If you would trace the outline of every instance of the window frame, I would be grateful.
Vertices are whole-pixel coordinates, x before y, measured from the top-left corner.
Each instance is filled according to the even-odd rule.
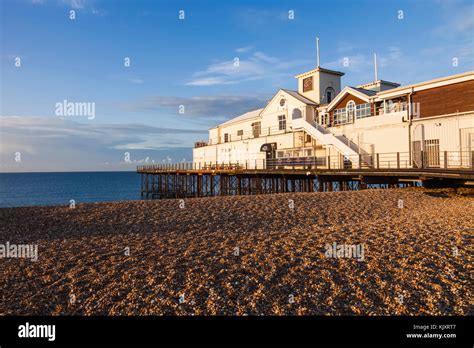
[[[286,131],[286,115],[278,115],[278,123],[279,131]]]
[[[347,113],[346,108],[338,108],[333,111],[333,124],[336,125],[340,125],[348,123],[347,117]]]
[[[331,103],[332,99],[333,101],[335,96],[335,91],[333,87],[327,87],[325,90],[325,98],[327,99],[326,101],[328,104]],[[328,98],[328,91],[331,95],[331,98]]]
[[[371,104],[369,103],[363,103],[365,104],[360,104],[356,105],[355,112],[355,118],[358,119],[364,118],[372,116],[371,113]]]
[[[354,121],[355,115],[356,105],[355,101],[351,100],[349,100],[346,105],[346,119],[347,123],[350,123],[353,119]]]
[[[252,128],[252,134],[254,138],[258,138],[261,134],[261,123],[260,121],[256,121],[251,124]],[[258,130],[258,132],[255,131]]]

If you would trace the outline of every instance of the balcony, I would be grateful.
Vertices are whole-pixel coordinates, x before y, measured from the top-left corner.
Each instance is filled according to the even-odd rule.
[[[194,148],[198,148],[208,146],[207,142],[203,141],[198,141],[194,143]]]
[[[384,107],[384,104],[377,108],[377,113],[378,115],[391,114],[406,111],[408,110],[408,106],[407,102],[397,102],[393,103],[386,103]]]
[[[405,102],[395,102],[391,103],[387,103],[378,105],[375,105],[375,114],[372,110],[371,106],[369,103],[357,105],[353,109],[343,108],[335,109],[333,113],[333,122],[327,126],[330,126],[328,127],[350,124],[354,123],[356,120],[375,116],[388,115],[392,116],[398,113],[405,113],[408,109],[408,104]]]

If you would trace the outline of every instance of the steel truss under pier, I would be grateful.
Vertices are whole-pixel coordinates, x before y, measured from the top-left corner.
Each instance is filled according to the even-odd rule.
[[[290,192],[314,192],[356,190],[372,188],[389,188],[415,186],[422,184],[427,187],[456,187],[470,185],[474,185],[474,172],[469,170],[418,169],[366,170],[270,170],[266,169],[258,170],[227,169],[219,170],[164,169],[159,166],[139,166],[136,171],[141,175],[141,195],[153,198],[181,198],[236,195],[249,195]]]

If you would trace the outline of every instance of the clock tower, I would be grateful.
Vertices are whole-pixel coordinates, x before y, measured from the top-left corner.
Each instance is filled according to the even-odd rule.
[[[329,104],[341,90],[341,77],[344,73],[337,71],[326,69],[320,67],[319,38],[316,38],[317,62],[316,69],[304,73],[294,77],[298,79],[298,93],[315,102],[318,104]]]

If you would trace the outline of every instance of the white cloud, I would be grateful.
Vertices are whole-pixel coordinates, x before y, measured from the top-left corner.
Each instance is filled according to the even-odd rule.
[[[119,165],[123,160],[125,151],[133,154],[131,163],[147,155],[159,161],[165,156],[189,156],[193,141],[205,138],[208,130],[164,128],[138,124],[112,124],[82,123],[74,120],[40,117],[0,116],[0,171],[71,170],[100,170],[106,161],[117,169],[125,169]],[[15,153],[21,153],[21,164],[15,161]]]
[[[243,82],[265,79],[270,79],[282,76],[288,76],[290,69],[300,68],[312,62],[309,60],[303,60],[299,59],[293,60],[284,60],[270,56],[258,50],[247,57],[236,57],[230,60],[222,61],[210,65],[204,70],[198,71],[194,73],[192,78],[184,84],[191,86],[203,86],[222,85],[237,84]]]
[[[85,7],[86,1],[84,0],[63,0],[63,2],[67,4],[67,5],[73,9],[84,9]]]
[[[195,79],[187,83],[186,84],[186,85],[193,86],[210,86],[214,85],[233,84],[237,82],[235,81],[227,81],[222,77],[209,77],[205,78],[201,78]]]
[[[237,48],[235,51],[238,53],[243,53],[251,50],[252,48],[253,50],[253,46],[245,46],[243,47]]]
[[[399,64],[402,60],[403,58],[403,54],[402,50],[398,47],[394,46],[389,46],[387,52],[380,55],[380,58],[378,54],[377,55],[378,66],[382,68],[385,67],[392,67]]]
[[[267,63],[275,63],[279,61],[277,58],[271,57],[267,55],[262,52],[259,51],[254,53],[253,57],[250,57],[250,60],[258,62],[259,61]]]
[[[144,82],[144,80],[136,78],[131,78],[130,77],[129,82],[136,84],[143,84]]]
[[[451,0],[453,1],[444,1],[440,2],[444,21],[434,28],[433,33],[436,37],[447,38],[459,38],[460,35],[470,37],[474,36],[474,4],[471,0],[466,3]]]
[[[366,71],[373,63],[373,57],[365,54],[355,54],[353,55],[348,55],[342,56],[335,60],[324,64],[324,67],[335,70],[347,72],[354,72],[358,73]]]
[[[213,118],[217,120],[222,120],[230,116],[236,116],[245,112],[265,106],[268,96],[246,96],[225,95],[221,96],[206,96],[186,97],[164,96],[155,96],[136,102],[123,105],[122,108],[128,111],[135,112],[151,111],[153,112],[165,110],[170,112],[175,113],[181,117],[191,116],[196,117],[200,117]],[[181,105],[184,106],[184,114],[177,114]]]
[[[95,6],[96,0],[30,0],[31,3],[35,5],[45,5],[46,3],[51,4],[58,6],[65,6],[71,9],[91,13],[91,14],[101,16],[106,15],[106,11],[98,8]]]

